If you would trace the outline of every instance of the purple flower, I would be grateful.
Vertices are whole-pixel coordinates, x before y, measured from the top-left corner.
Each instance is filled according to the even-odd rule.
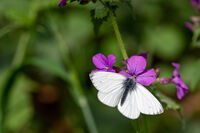
[[[136,55],[138,56],[131,56],[127,61],[127,66],[128,72],[124,71],[121,71],[120,74],[125,75],[125,76],[134,78],[136,82],[137,82],[145,86],[148,86],[156,80],[156,73],[154,69],[151,69],[147,71],[145,71],[146,65],[146,60],[144,56],[140,56]]]
[[[180,64],[174,63],[172,63],[172,64],[175,68],[173,73],[172,82],[176,84],[177,91],[177,95],[178,99],[182,99],[187,93],[188,92],[188,88],[183,81],[181,77],[178,73],[179,67],[180,69]]]
[[[193,33],[200,26],[200,18],[196,16],[192,16],[192,17],[190,17],[191,22],[186,22],[185,25],[189,30],[191,30]],[[192,23],[191,23],[192,22]]]
[[[177,91],[177,95],[178,99],[181,99],[186,95],[188,91],[188,87],[186,86],[178,72],[179,68],[180,68],[180,64],[174,63],[171,64],[175,67],[173,74],[173,77],[171,78],[161,78],[160,80],[160,84],[165,84],[172,83],[176,84]]]
[[[98,71],[102,71],[115,72],[115,68],[114,70],[113,65],[116,61],[116,57],[115,56],[110,54],[110,56],[109,54],[107,59],[103,54],[99,53],[99,54],[94,55],[92,59],[92,60],[94,64],[97,68],[98,69],[91,71],[93,72]]]
[[[67,4],[67,0],[61,0],[59,4],[58,3],[58,7],[65,6]]]
[[[194,7],[197,11],[200,11],[200,0],[191,0],[191,2]]]
[[[160,84],[164,84],[173,83],[171,78],[160,78]]]
[[[192,23],[188,22],[186,22],[185,25],[189,30],[194,31],[194,27]]]

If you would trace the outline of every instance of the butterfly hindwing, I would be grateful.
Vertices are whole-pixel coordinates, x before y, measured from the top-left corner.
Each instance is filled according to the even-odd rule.
[[[140,113],[139,109],[138,108],[138,104],[137,106],[138,102],[137,104],[136,94],[135,90],[132,90],[128,92],[125,102],[121,105],[119,102],[118,107],[118,109],[120,112],[121,113],[125,116],[131,119],[137,119],[139,117]]]
[[[99,91],[98,94],[98,99],[103,103],[106,105],[110,106],[111,107],[115,107],[117,104],[118,106],[118,104],[123,93],[123,89],[119,88],[119,89],[112,90],[112,91],[108,93],[104,93]]]

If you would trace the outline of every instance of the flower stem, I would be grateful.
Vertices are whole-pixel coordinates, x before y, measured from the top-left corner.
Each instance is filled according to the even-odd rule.
[[[24,32],[20,37],[19,42],[17,46],[16,52],[13,59],[12,64],[12,66],[8,74],[5,78],[5,82],[1,83],[3,87],[2,88],[1,87],[2,91],[0,99],[0,129],[0,133],[4,133],[6,129],[5,128],[4,126],[6,118],[7,112],[7,107],[8,101],[10,97],[11,90],[12,84],[14,81],[15,80],[13,75],[16,75],[17,71],[17,70],[22,64],[23,63],[27,48],[27,46],[28,46],[31,34],[26,32]]]
[[[140,132],[139,119],[137,119],[136,122],[136,133],[140,133]]]
[[[113,13],[111,11],[110,16],[112,23],[115,33],[116,37],[118,41],[119,45],[120,48],[124,59],[127,60],[128,58],[128,57],[124,44],[122,39],[121,36],[119,29],[117,24],[116,19]]]
[[[125,46],[122,39],[119,29],[119,27],[118,27],[116,19],[112,11],[110,12],[110,16],[112,23],[115,33],[116,37],[118,41],[119,46],[123,57],[126,61],[128,58],[128,56],[126,51]],[[140,133],[140,129],[141,131],[139,123],[139,119],[136,119],[138,120],[134,120],[137,122],[133,125],[135,125],[134,128],[135,126],[136,133]]]
[[[69,57],[68,51],[69,51],[67,46],[63,37],[58,30],[58,28],[52,17],[51,17],[49,13],[50,23],[51,27],[58,43],[57,43],[62,57],[65,62],[65,63],[69,70],[70,77],[71,77],[70,81],[69,81],[72,87],[72,89],[69,89],[69,90],[73,97],[75,101],[80,107],[81,109],[90,133],[98,133],[95,122],[90,109],[87,99],[84,93],[83,94],[83,89],[79,80],[78,75],[73,63]]]
[[[140,133],[139,119],[135,119],[137,120],[132,120],[131,122],[133,127],[136,132],[136,133]]]
[[[178,110],[177,111],[179,115],[182,127],[183,132],[185,129],[186,122],[181,112],[181,108]]]
[[[21,36],[20,41],[19,39],[19,44],[18,44],[14,58],[12,64],[15,68],[16,67],[20,66],[23,62],[25,56],[28,43],[30,38],[30,34],[28,33],[23,33]]]
[[[144,125],[145,133],[149,133],[148,122],[147,123],[147,118],[144,114],[143,117]]]

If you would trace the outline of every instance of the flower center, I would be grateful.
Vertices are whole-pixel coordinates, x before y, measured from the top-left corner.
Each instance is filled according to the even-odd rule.
[[[109,67],[106,67],[107,70],[109,70]]]

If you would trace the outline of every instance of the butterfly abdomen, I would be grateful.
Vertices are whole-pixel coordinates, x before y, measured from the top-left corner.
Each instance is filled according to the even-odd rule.
[[[136,83],[133,79],[129,78],[128,78],[124,81],[123,85],[124,91],[122,96],[121,103],[120,102],[121,106],[123,105],[130,90],[134,89],[134,88],[136,84]]]

